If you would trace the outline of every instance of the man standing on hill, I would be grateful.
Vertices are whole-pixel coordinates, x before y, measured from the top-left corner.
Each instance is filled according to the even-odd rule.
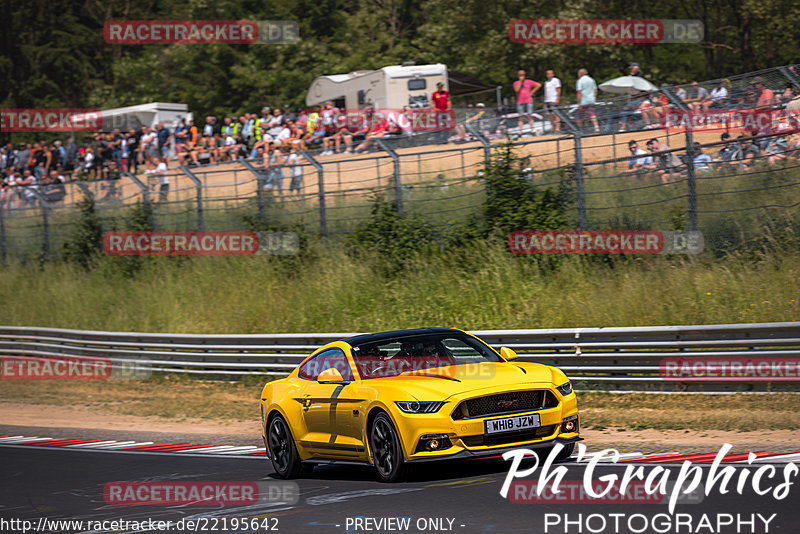
[[[593,78],[588,75],[587,69],[581,68],[578,72],[578,79],[576,85],[578,105],[578,122],[582,127],[586,118],[591,118],[595,132],[599,132],[599,128],[597,118],[595,112],[595,107],[597,91],[597,85]]]
[[[432,94],[431,101],[436,115],[438,135],[437,136],[439,144],[446,143],[448,137],[447,133],[452,129],[453,125],[450,120],[452,105],[449,92],[444,89],[444,82],[437,82],[437,90]]]
[[[546,75],[547,79],[544,84],[544,107],[548,112],[548,116],[554,133],[560,131],[560,119],[553,109],[560,104],[561,88],[561,81],[554,74],[554,70],[547,70]]]
[[[541,84],[535,81],[526,78],[526,74],[524,70],[518,70],[518,80],[514,82],[513,87],[516,94],[517,101],[518,123],[518,136],[521,137],[522,131],[523,117],[527,117],[531,134],[534,132],[534,127],[532,115],[533,111],[533,95],[541,88]]]

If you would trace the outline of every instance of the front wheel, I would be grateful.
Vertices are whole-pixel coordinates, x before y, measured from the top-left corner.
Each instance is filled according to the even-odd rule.
[[[268,429],[268,442],[271,462],[276,473],[280,478],[285,479],[296,478],[303,471],[303,466],[287,423],[281,415],[274,415],[270,421]]]
[[[381,412],[374,419],[370,432],[370,447],[375,468],[378,479],[383,482],[394,482],[399,480],[404,473],[404,459],[402,449],[392,421],[387,414]]]

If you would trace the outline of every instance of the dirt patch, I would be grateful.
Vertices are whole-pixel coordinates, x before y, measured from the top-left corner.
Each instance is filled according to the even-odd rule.
[[[192,418],[177,419],[105,413],[102,409],[84,406],[67,406],[32,404],[11,402],[0,407],[0,432],[48,437],[67,438],[134,440],[220,444],[245,444],[260,445],[260,422],[257,417],[250,421],[227,421]],[[800,451],[800,430],[775,432],[763,431],[741,432],[716,430],[712,431],[666,430],[627,430],[608,428],[603,430],[585,429],[581,434],[590,450],[613,448],[625,452],[657,453],[676,452],[717,452],[724,442],[732,444],[735,452],[766,451],[775,453]]]

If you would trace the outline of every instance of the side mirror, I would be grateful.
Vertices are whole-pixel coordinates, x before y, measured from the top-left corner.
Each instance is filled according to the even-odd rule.
[[[501,347],[500,351],[500,355],[507,361],[511,361],[515,359],[517,359],[518,356],[515,351],[507,347]]]
[[[341,383],[345,382],[340,372],[335,368],[328,368],[320,373],[317,379],[317,382],[322,384],[325,383]]]

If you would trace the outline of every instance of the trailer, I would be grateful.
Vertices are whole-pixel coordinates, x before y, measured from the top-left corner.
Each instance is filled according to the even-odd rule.
[[[447,67],[443,64],[418,65],[402,64],[404,65],[387,66],[377,70],[369,70],[357,71],[346,74],[320,76],[313,81],[306,95],[306,105],[310,107],[324,104],[331,100],[338,109],[363,109],[368,108],[401,109],[405,107],[416,108],[431,108],[430,95],[436,91],[437,82],[442,82],[447,90],[449,86]]]

